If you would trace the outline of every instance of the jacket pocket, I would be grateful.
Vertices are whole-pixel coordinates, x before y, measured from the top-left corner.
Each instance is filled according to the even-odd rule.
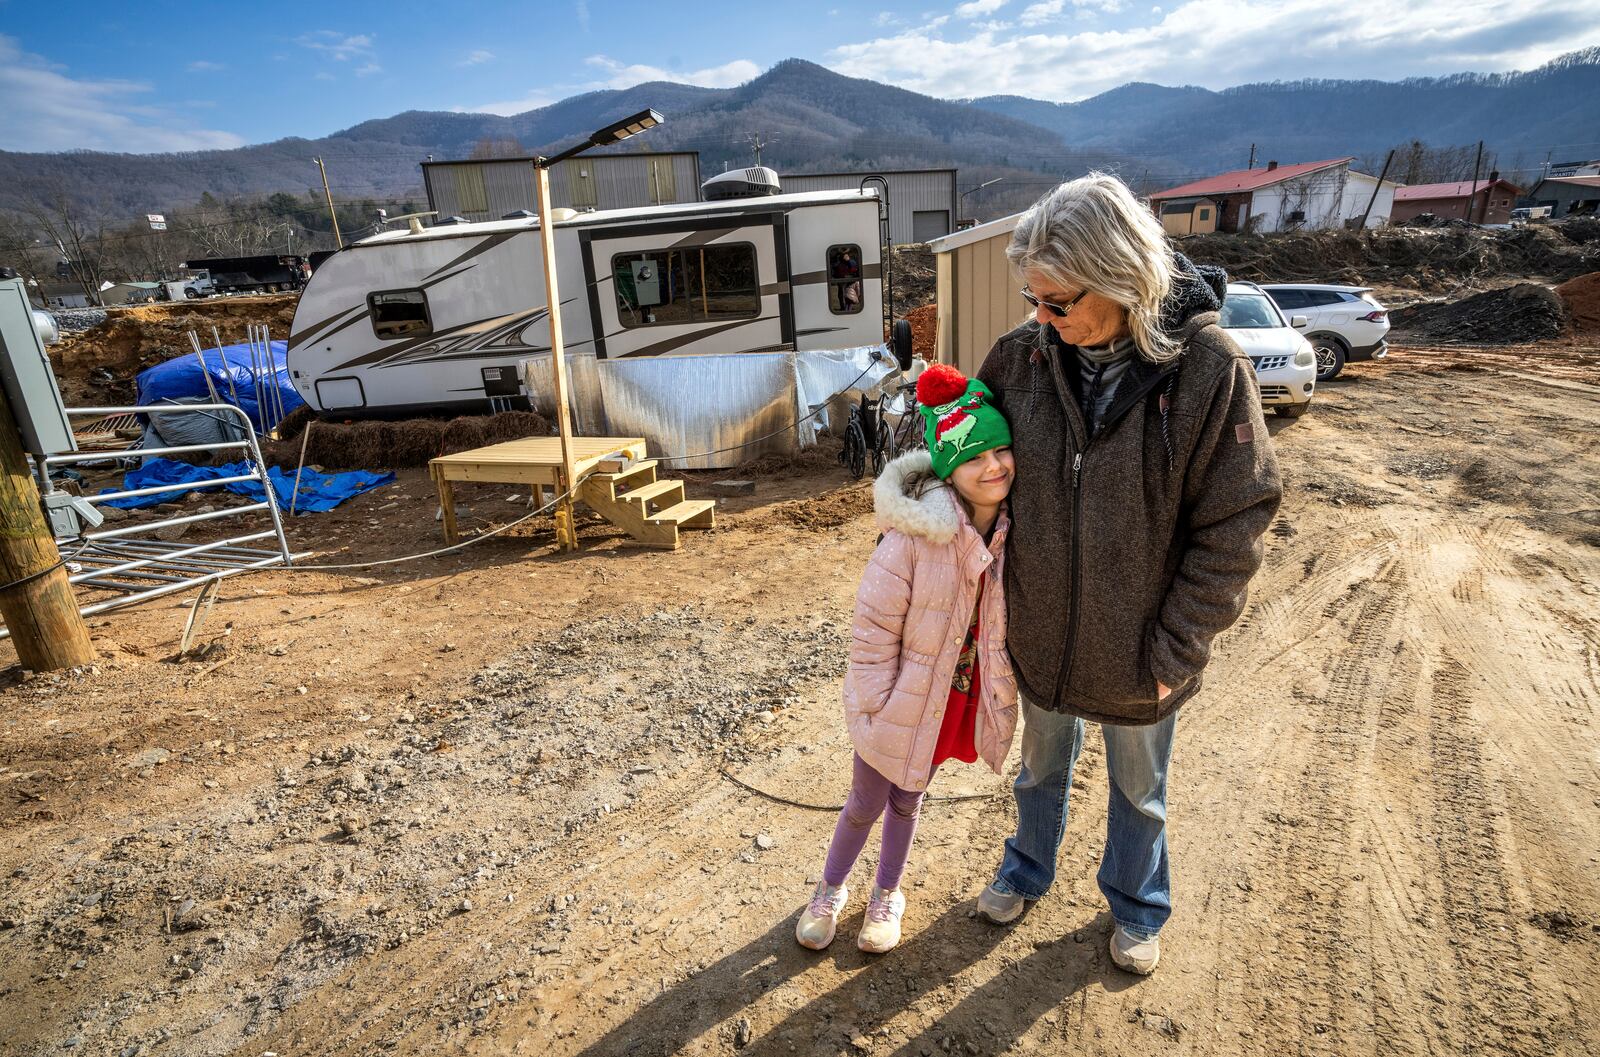
[[[1158,693],[1155,677],[1150,664],[1151,621],[1132,614],[1132,619],[1111,617],[1091,628],[1080,627],[1068,696],[1081,699],[1095,711],[1133,721],[1148,721],[1157,711]]]

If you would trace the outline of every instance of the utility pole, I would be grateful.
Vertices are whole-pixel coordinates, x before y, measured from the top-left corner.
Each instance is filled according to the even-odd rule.
[[[1373,193],[1366,208],[1363,213],[1358,230],[1364,230],[1377,196],[1381,191],[1381,186],[1385,179],[1395,154],[1395,150],[1391,149],[1388,154]]]
[[[1472,219],[1471,214],[1476,193],[1483,150],[1483,141],[1479,140],[1477,144],[1477,151],[1475,159],[1471,191],[1467,200],[1464,218],[1470,223]]]
[[[1256,144],[1252,143],[1250,149],[1249,162],[1248,160],[1247,169],[1253,169],[1256,153]]]
[[[40,498],[23,452],[20,434],[7,398],[0,392],[0,576],[8,586],[0,588],[0,608],[23,668],[44,672],[90,664],[96,658],[61,557],[40,507]]]
[[[762,132],[758,131],[753,134],[747,134],[746,138],[754,153],[755,161],[755,165],[759,168],[762,164],[762,148],[769,144],[762,140]]]
[[[343,245],[338,225],[324,162],[319,156],[313,159],[320,171],[337,248],[342,249]]]

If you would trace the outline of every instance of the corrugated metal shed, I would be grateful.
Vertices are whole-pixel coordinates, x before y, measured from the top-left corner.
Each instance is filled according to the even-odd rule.
[[[781,174],[779,179],[784,192],[859,189],[868,176],[882,176],[887,183],[889,193],[891,242],[897,245],[924,241],[947,234],[954,229],[958,209],[956,169],[926,169],[922,170],[888,170],[869,172]]]
[[[551,198],[554,207],[612,209],[699,201],[700,176],[698,152],[641,152],[624,154],[585,156],[558,163],[551,175]],[[430,209],[437,210],[441,218],[455,215],[472,222],[497,220],[519,210],[537,211],[533,169],[530,158],[507,158],[422,163],[423,176]]]

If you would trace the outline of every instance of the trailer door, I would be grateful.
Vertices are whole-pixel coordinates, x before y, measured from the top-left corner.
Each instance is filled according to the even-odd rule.
[[[583,232],[584,260],[598,357],[702,354],[793,349],[794,330],[783,214],[774,212],[602,229]]]

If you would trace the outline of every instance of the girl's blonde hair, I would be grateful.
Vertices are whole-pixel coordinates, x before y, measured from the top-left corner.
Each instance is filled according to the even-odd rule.
[[[1178,357],[1182,346],[1161,327],[1161,307],[1177,278],[1174,256],[1159,222],[1118,177],[1093,171],[1088,175],[1062,183],[1040,199],[1021,217],[1005,253],[1017,272],[1037,271],[1064,288],[1089,291],[1112,300],[1126,310],[1132,339],[1143,358],[1160,364]]]

